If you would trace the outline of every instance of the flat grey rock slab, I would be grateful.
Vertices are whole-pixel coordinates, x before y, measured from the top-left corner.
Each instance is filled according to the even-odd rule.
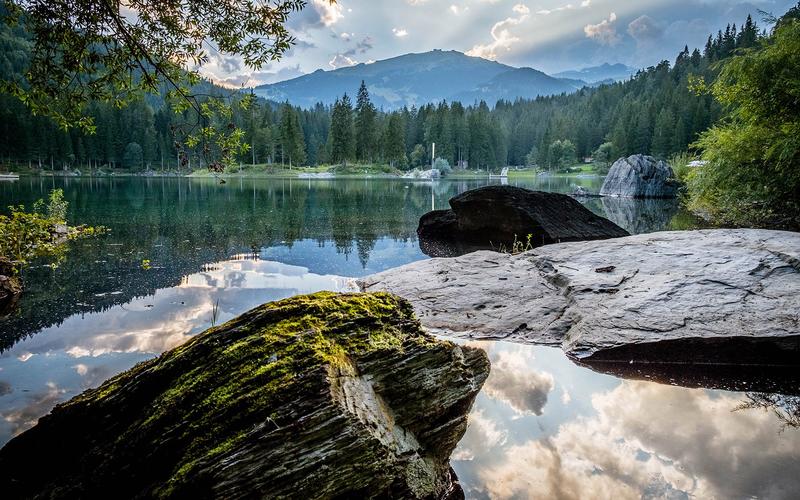
[[[551,245],[515,256],[482,251],[451,259],[436,259],[418,262],[359,280],[363,291],[385,290],[404,297],[412,303],[423,325],[431,331],[456,337],[502,339],[527,343],[561,345],[568,354],[582,360],[616,362],[633,361],[717,364],[800,364],[800,233],[743,229],[664,232],[606,240]]]

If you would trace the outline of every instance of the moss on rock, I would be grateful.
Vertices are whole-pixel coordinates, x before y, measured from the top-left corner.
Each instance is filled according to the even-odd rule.
[[[1,488],[21,496],[95,496],[109,491],[122,492],[119,496],[268,497],[332,497],[357,494],[441,498],[453,489],[447,459],[465,430],[467,413],[489,370],[484,352],[439,341],[422,332],[408,302],[388,294],[335,294],[325,292],[266,304],[196,337],[181,346],[129,370],[59,406],[0,451]]]

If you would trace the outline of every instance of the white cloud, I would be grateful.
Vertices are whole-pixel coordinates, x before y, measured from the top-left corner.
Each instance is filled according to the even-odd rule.
[[[313,7],[319,14],[322,24],[327,27],[331,26],[336,23],[344,17],[342,10],[342,6],[338,3],[330,3],[329,0],[313,0]]]
[[[353,66],[357,64],[357,61],[348,56],[344,54],[339,53],[334,56],[328,63],[331,68],[336,69],[343,67]]]
[[[613,46],[620,42],[621,38],[617,32],[616,27],[617,16],[613,11],[608,18],[597,24],[589,24],[584,27],[584,32],[587,38],[593,39],[604,45]]]
[[[468,6],[460,7],[461,6],[455,4],[451,4],[449,8],[449,9],[453,14],[458,16],[470,10]]]
[[[401,28],[393,28],[392,31],[395,36],[399,38],[407,37],[408,33],[409,32],[405,29]]]
[[[536,14],[543,15],[548,15],[553,13],[571,10],[575,10],[579,8],[588,8],[591,4],[591,0],[584,0],[578,8],[573,4],[568,4],[558,7],[550,9],[541,9],[536,12]]]
[[[521,4],[516,4],[512,10],[520,16],[516,17],[509,17],[502,21],[495,23],[490,32],[493,41],[488,44],[478,44],[465,53],[468,55],[493,60],[497,58],[499,49],[509,51],[514,43],[520,41],[519,37],[512,33],[513,27],[521,24],[529,18],[529,9]]]
[[[512,11],[518,14],[525,15],[529,14],[530,10],[526,5],[522,4],[516,4],[512,9]]]

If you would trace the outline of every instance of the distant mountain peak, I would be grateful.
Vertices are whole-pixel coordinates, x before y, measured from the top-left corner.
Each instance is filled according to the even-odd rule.
[[[396,109],[405,106],[416,106],[443,101],[461,100],[467,102],[482,100],[493,106],[499,99],[509,100],[572,92],[586,85],[583,78],[564,79],[551,76],[531,67],[517,68],[494,61],[468,55],[455,50],[436,49],[428,52],[404,54],[367,64],[361,63],[351,66],[326,71],[320,70],[290,80],[256,87],[255,94],[276,101],[287,101],[299,106],[310,107],[319,102],[329,105],[344,93],[354,94],[363,80],[366,84],[376,105],[385,109]]]

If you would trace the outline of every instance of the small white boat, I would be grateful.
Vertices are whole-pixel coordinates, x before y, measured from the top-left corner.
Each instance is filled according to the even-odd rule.
[[[10,181],[17,180],[19,179],[19,175],[15,173],[0,173],[0,181]]]

